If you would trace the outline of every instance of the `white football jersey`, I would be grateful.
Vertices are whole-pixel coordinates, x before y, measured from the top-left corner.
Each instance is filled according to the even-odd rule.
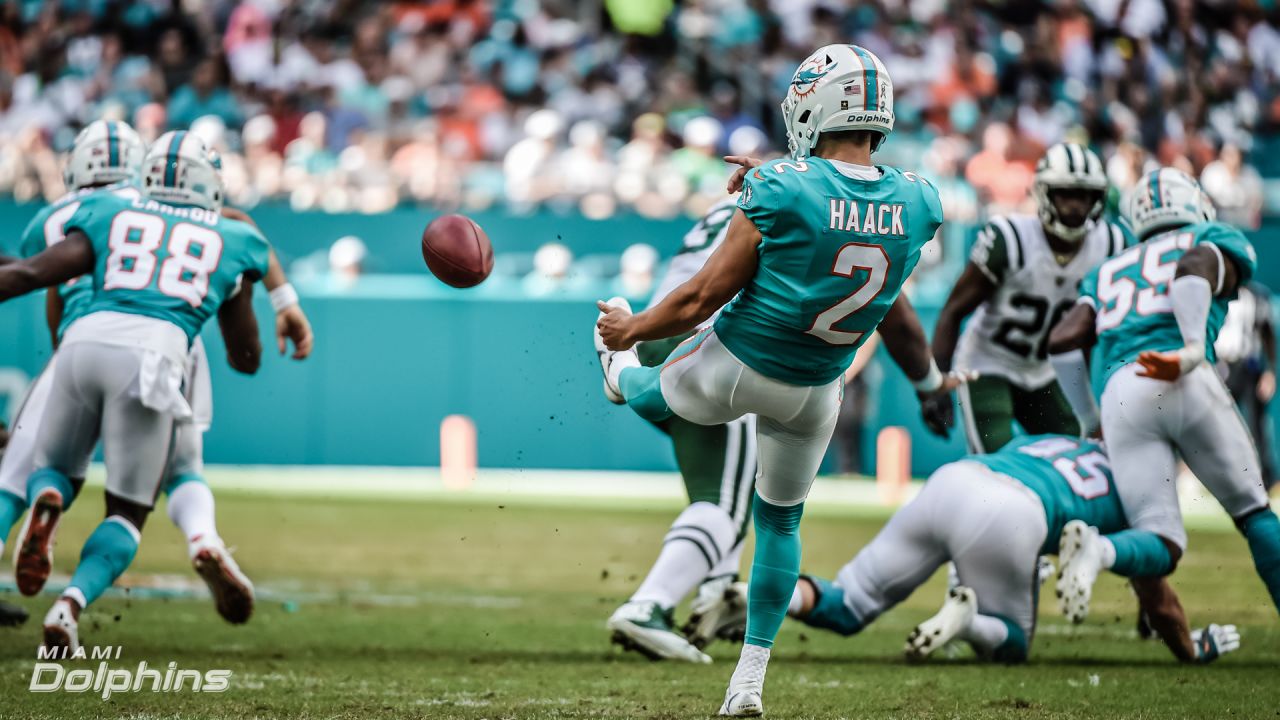
[[[1087,233],[1077,254],[1064,265],[1059,263],[1050,247],[1040,220],[1034,215],[995,216],[980,233],[969,258],[997,287],[995,294],[970,317],[959,342],[954,364],[957,369],[975,370],[985,375],[998,376],[1026,389],[1036,389],[1053,381],[1056,376],[1046,357],[1049,331],[1075,305],[1080,282],[1089,271],[1125,248],[1125,235],[1118,225],[1099,220]]]
[[[737,196],[730,196],[712,206],[698,223],[684,236],[682,248],[671,260],[666,271],[651,298],[648,307],[655,306],[676,288],[689,280],[701,269],[714,251],[725,239],[730,222],[736,210]]]

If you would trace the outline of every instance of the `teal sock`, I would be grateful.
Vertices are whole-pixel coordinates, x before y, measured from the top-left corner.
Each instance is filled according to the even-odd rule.
[[[803,503],[786,507],[771,504],[756,494],[754,498],[753,517],[757,534],[754,558],[749,583],[747,628],[745,640],[747,644],[770,648],[783,621],[799,575],[801,555],[801,542],[798,529],[803,510]]]
[[[0,490],[0,547],[3,546],[13,526],[22,515],[27,506],[25,499],[7,490]]]
[[[844,636],[849,636],[857,633],[864,627],[864,623],[853,613],[844,601],[843,589],[828,579],[807,576],[817,589],[817,597],[815,605],[801,621],[810,626],[833,631]]]
[[[61,495],[63,504],[63,511],[69,509],[76,496],[75,488],[68,477],[60,472],[51,468],[46,468],[35,471],[28,480],[27,487],[27,501],[29,506],[41,492],[47,488],[57,489]]]
[[[624,368],[619,374],[619,387],[627,403],[637,415],[650,422],[658,423],[670,418],[673,414],[662,394],[660,379],[661,367],[639,367]]]
[[[138,549],[138,531],[126,520],[117,516],[110,516],[98,525],[85,542],[79,562],[67,589],[77,589],[83,597],[85,607],[94,602],[129,567]]]
[[[1127,577],[1161,577],[1169,574],[1174,568],[1173,559],[1166,545],[1159,536],[1148,531],[1131,529],[1104,536],[1115,546],[1116,559],[1109,571]]]
[[[1241,528],[1247,540],[1254,562],[1257,573],[1263,581],[1276,607],[1280,611],[1280,519],[1267,507],[1245,518],[1241,524]]]
[[[1008,633],[1005,641],[992,650],[992,659],[997,662],[1012,664],[1023,663],[1027,661],[1029,652],[1029,645],[1026,635],[1020,626],[1006,618],[996,615],[990,615],[1006,625]]]
[[[202,475],[194,473],[185,473],[170,477],[163,486],[163,492],[166,497],[171,496],[174,491],[180,486],[188,482],[198,482],[208,484]]]

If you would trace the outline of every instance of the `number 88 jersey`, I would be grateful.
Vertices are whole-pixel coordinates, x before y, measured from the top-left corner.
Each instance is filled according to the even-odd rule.
[[[1255,249],[1239,230],[1218,222],[1206,222],[1186,226],[1155,235],[1103,264],[1087,276],[1082,284],[1080,302],[1089,304],[1095,311],[1095,327],[1103,371],[1099,393],[1115,370],[1135,361],[1142,351],[1170,352],[1183,348],[1184,342],[1173,313],[1169,290],[1176,273],[1177,261],[1194,246],[1207,245],[1216,249],[1222,262],[1232,261],[1238,272],[1238,283],[1242,286],[1252,278],[1257,264]],[[1237,293],[1213,297],[1206,329],[1206,360],[1215,363],[1214,343],[1226,317],[1228,305]]]
[[[955,367],[1005,379],[1026,390],[1034,390],[1055,381],[1054,371],[1047,360],[1047,342],[1050,329],[1076,303],[1080,283],[1089,271],[1125,248],[1125,234],[1119,226],[1103,221],[1096,222],[1083,239],[1079,252],[1065,265],[1059,263],[1046,237],[1040,220],[1034,215],[995,216],[979,234],[969,259],[997,287],[994,293],[969,319],[957,349]]]
[[[182,329],[191,343],[207,320],[215,314],[222,303],[238,292],[241,282],[258,280],[266,275],[270,248],[264,237],[250,225],[222,217],[218,211],[191,206],[162,203],[145,196],[130,198],[108,193],[98,193],[85,197],[63,228],[64,232],[80,229],[92,243],[96,257],[93,283],[94,295],[85,313],[112,311],[155,318],[172,323]]]

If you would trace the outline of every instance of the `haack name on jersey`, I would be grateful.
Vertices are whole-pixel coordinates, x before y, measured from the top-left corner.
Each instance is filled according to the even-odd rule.
[[[900,236],[905,235],[902,217],[904,205],[899,203],[879,203],[871,201],[866,202],[832,198],[829,202],[829,229],[865,234]]]

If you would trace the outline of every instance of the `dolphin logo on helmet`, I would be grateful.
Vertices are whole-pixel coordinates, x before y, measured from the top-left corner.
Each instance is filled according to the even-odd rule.
[[[822,132],[854,130],[870,130],[880,135],[873,143],[874,151],[892,131],[894,122],[892,81],[884,64],[872,53],[861,46],[838,44],[821,47],[799,65],[781,105],[790,151],[796,160],[808,157]]]

